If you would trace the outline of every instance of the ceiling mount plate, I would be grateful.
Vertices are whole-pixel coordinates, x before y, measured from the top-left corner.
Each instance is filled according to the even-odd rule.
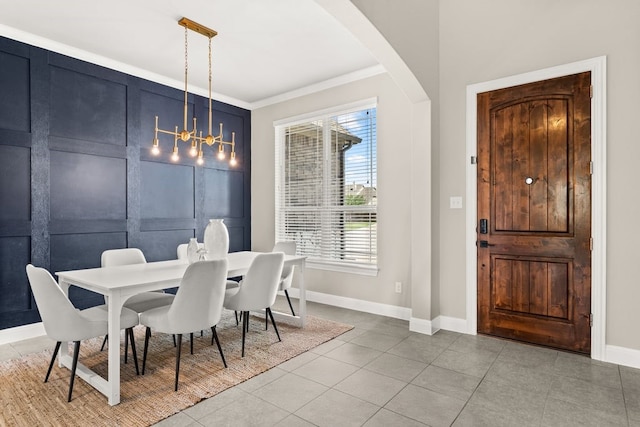
[[[184,17],[178,21],[178,24],[198,33],[202,34],[211,39],[218,34],[216,31],[202,25]]]

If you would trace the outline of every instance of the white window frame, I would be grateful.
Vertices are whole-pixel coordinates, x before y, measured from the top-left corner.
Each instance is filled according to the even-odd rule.
[[[278,150],[278,145],[284,143],[284,134],[287,127],[316,120],[324,120],[330,117],[359,111],[372,108],[377,108],[378,98],[374,97],[343,105],[303,114],[274,121],[276,151],[274,149],[275,176],[275,229],[277,233],[280,213],[278,210],[279,204],[278,197],[279,199],[284,183],[284,165],[278,162],[277,154]],[[377,276],[379,269],[379,258],[375,264],[353,264],[334,262],[328,259],[308,258],[306,264],[308,268],[348,273],[371,276]],[[330,184],[330,178],[325,174],[323,177],[325,187]],[[325,150],[329,150],[329,145],[325,141],[323,145]],[[324,132],[324,139],[330,138],[330,134]],[[378,210],[376,206],[375,210],[376,214]]]

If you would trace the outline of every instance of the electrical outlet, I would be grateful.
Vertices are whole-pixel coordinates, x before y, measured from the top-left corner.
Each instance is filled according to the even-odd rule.
[[[462,197],[458,196],[452,196],[454,197],[450,197],[450,209],[462,209]]]
[[[402,293],[402,283],[400,282],[395,282],[395,292],[398,293]]]

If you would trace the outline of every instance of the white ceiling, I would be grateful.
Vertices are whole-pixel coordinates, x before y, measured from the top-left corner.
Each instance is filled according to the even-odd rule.
[[[247,108],[262,106],[291,93],[301,93],[330,82],[382,72],[382,68],[371,53],[341,24],[313,0],[117,0],[99,1],[77,0],[0,0],[0,35],[180,88],[184,85],[184,28],[176,23],[180,18],[186,17],[219,32],[213,39],[213,98]],[[207,96],[208,38],[189,30],[189,91]]]

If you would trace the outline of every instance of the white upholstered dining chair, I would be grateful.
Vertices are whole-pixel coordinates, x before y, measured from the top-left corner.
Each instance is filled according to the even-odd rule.
[[[142,375],[145,373],[148,345],[152,330],[177,336],[176,367],[174,390],[177,392],[181,352],[182,335],[193,331],[211,328],[212,334],[212,343],[216,342],[224,367],[228,367],[216,332],[216,325],[220,320],[223,306],[227,268],[227,259],[220,260],[200,261],[189,265],[186,270],[173,302],[170,306],[156,308],[140,313],[140,320],[146,329],[142,368]]]
[[[106,305],[98,306],[83,310],[76,309],[51,275],[47,270],[28,264],[26,268],[28,278],[47,336],[56,341],[56,344],[44,382],[48,381],[49,377],[62,342],[74,342],[74,349],[68,397],[68,401],[71,400],[81,341],[106,334],[108,330],[108,309]],[[133,327],[138,324],[138,313],[123,307],[120,320],[121,327],[131,339],[131,346],[137,375],[139,373],[135,343],[133,339]]]
[[[188,260],[188,243],[184,243],[177,246],[177,259],[181,259]],[[235,288],[239,286],[239,282],[235,280],[227,279],[226,282],[226,289]],[[198,242],[198,250],[204,250],[204,243]],[[191,352],[193,355],[193,334],[191,334]],[[236,314],[236,324],[238,321],[237,312]],[[203,334],[203,330],[200,333],[201,337]]]
[[[224,308],[242,313],[242,326],[243,330],[242,339],[242,357],[244,357],[245,341],[245,337],[249,322],[249,312],[265,309],[271,320],[279,341],[281,341],[273,315],[270,308],[275,301],[284,263],[284,254],[280,252],[276,253],[266,253],[257,255],[253,261],[239,287],[227,290],[224,299]]]
[[[160,291],[144,292],[133,296],[126,300],[122,307],[135,311],[137,313],[154,308],[171,304],[174,297],[172,294],[168,294],[161,290]],[[101,267],[109,267],[138,264],[142,264],[147,262],[143,252],[137,248],[122,248],[106,250],[101,254]],[[124,362],[127,363],[128,336],[125,336],[125,358]],[[102,351],[109,337],[106,334],[102,344],[101,351]],[[106,296],[104,301],[108,304]]]
[[[139,313],[154,308],[171,304],[173,300],[174,296],[161,290],[140,293],[131,297],[126,301],[123,306]],[[107,267],[147,263],[146,259],[142,251],[137,248],[123,248],[121,249],[114,249],[103,251],[101,258],[101,267]]]

